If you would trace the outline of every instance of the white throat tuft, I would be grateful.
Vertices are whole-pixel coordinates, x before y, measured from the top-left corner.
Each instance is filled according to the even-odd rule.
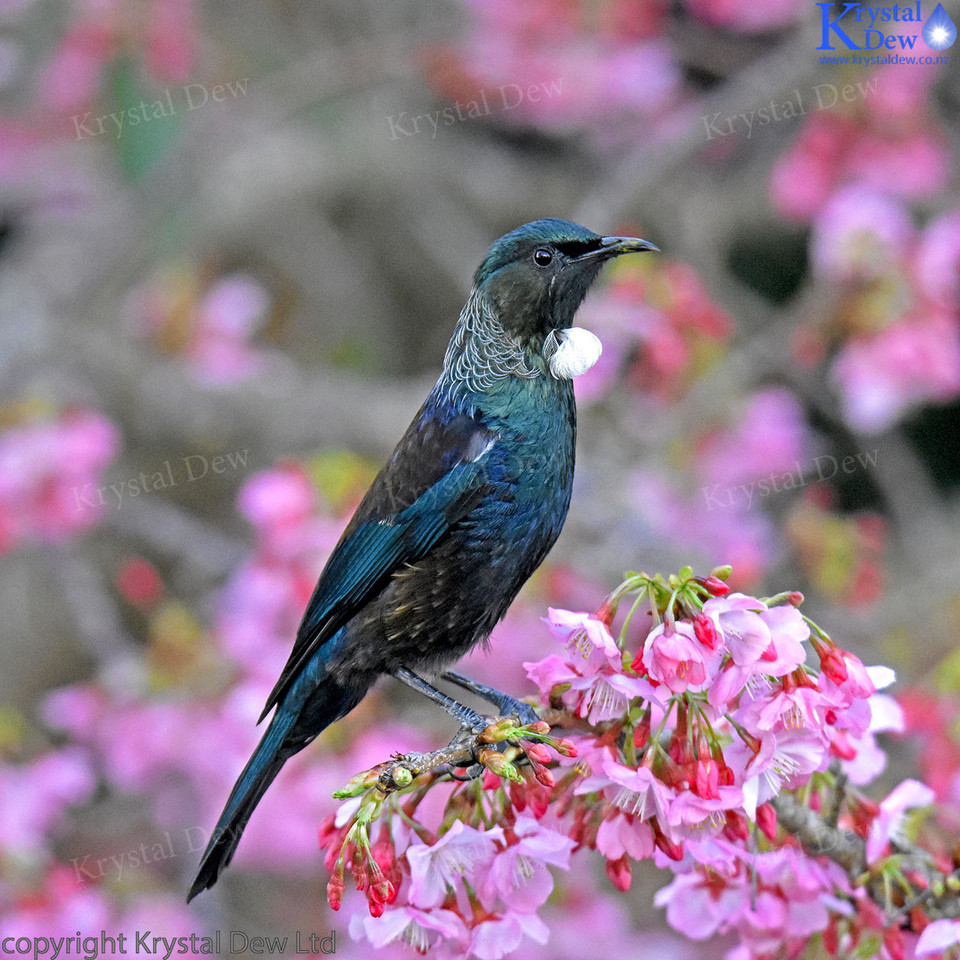
[[[547,337],[546,353],[551,374],[557,379],[572,379],[586,372],[598,361],[602,351],[602,344],[598,337],[588,330],[578,327],[572,327],[553,332]],[[551,352],[550,347],[556,347]]]

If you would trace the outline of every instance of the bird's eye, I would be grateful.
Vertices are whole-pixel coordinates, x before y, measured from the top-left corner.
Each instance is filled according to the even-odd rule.
[[[548,248],[538,248],[535,252],[533,258],[536,265],[540,267],[548,266],[553,261],[553,254]]]

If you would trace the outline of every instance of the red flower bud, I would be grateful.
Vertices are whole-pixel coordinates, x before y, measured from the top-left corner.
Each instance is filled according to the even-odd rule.
[[[320,849],[325,849],[330,844],[332,840],[340,831],[335,825],[335,815],[330,813],[321,823],[318,832],[319,845]]]
[[[717,649],[720,645],[722,641],[712,619],[706,615],[700,612],[693,620],[693,626],[695,635],[699,641],[706,647],[712,651]]]
[[[538,789],[530,789],[527,794],[529,808],[535,819],[539,820],[543,818],[549,808],[550,798],[550,794],[548,790]]]
[[[615,605],[610,602],[609,598],[606,598],[594,616],[598,620],[604,624],[609,630],[612,624],[616,609]]]
[[[162,597],[163,591],[163,584],[155,568],[147,561],[141,558],[135,558],[125,563],[117,573],[116,578],[117,587],[121,593],[131,604],[141,607],[149,607]]]
[[[537,781],[545,787],[550,788],[554,787],[556,782],[552,773],[549,769],[538,763],[531,763]]]
[[[550,752],[544,744],[538,743],[531,743],[527,741],[521,741],[521,744],[529,760],[534,760],[542,764],[549,763],[552,759]]]
[[[830,752],[844,760],[852,760],[856,757],[857,753],[856,747],[851,743],[847,735],[846,731],[835,731],[833,740],[831,741]]]
[[[821,935],[824,947],[830,956],[836,956],[839,950],[839,946],[838,917],[832,916],[828,925]]]
[[[902,930],[899,926],[889,925],[884,929],[883,936],[883,943],[892,960],[905,960],[906,954]]]
[[[630,888],[632,877],[631,867],[626,855],[615,861],[609,860],[606,863],[606,871],[608,876],[613,884],[619,891],[624,892]]]
[[[327,899],[330,906],[334,911],[338,911],[341,905],[342,895],[345,889],[345,884],[342,871],[337,871],[331,878],[327,885]]]
[[[654,832],[655,845],[668,857],[673,860],[678,862],[683,859],[684,854],[682,844],[678,844],[665,836],[662,831],[659,825],[654,818],[650,822]]]
[[[732,810],[726,812],[725,824],[723,830],[724,835],[732,842],[736,843],[748,840],[748,828],[746,818],[741,814]]]
[[[835,647],[824,648],[820,656],[820,662],[822,671],[838,686],[843,684],[847,680],[848,676],[847,666],[840,650]]]
[[[728,594],[730,589],[728,585],[717,576],[711,575],[700,581],[705,588],[709,591],[712,596],[717,597],[722,597]]]
[[[638,750],[642,750],[646,745],[649,739],[651,731],[651,708],[647,707],[639,723],[634,730],[634,745]]]
[[[756,821],[759,828],[764,835],[772,842],[776,842],[777,838],[777,814],[771,803],[764,803],[757,808],[756,813]]]
[[[382,916],[386,904],[393,902],[396,898],[397,893],[392,883],[381,875],[379,879],[371,883],[367,889],[368,904],[371,915],[377,917]]]

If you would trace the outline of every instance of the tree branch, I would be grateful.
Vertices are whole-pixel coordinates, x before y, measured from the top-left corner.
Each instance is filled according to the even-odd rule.
[[[933,864],[930,853],[918,845],[902,841],[893,844],[901,873],[916,876],[921,891],[912,898],[906,899],[899,890],[890,890],[880,872],[868,869],[865,841],[854,832],[830,826],[813,810],[799,802],[792,794],[783,793],[772,800],[780,825],[796,837],[805,851],[812,856],[825,856],[842,867],[855,885],[864,885],[871,899],[892,917],[905,916],[915,907],[922,905],[926,917],[931,920],[960,918],[960,870],[946,875]]]

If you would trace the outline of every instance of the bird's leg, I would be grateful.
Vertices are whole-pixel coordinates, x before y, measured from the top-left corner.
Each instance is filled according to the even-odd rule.
[[[540,719],[531,706],[489,686],[473,680],[455,671],[448,671],[443,674],[443,678],[497,706],[502,716],[516,715],[525,726],[536,722]]]
[[[397,679],[428,697],[457,719],[461,723],[462,727],[470,729],[478,733],[485,729],[488,724],[479,714],[438,690],[426,681],[406,668],[401,668],[393,674]]]

